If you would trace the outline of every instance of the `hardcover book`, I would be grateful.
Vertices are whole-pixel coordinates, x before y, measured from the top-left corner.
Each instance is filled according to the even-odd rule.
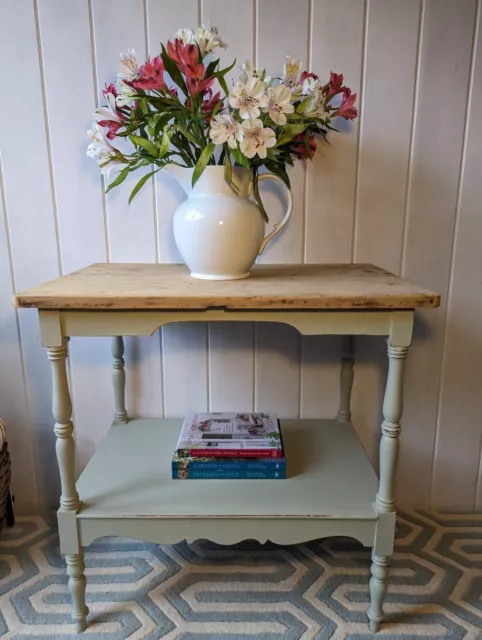
[[[172,462],[172,479],[223,479],[286,479],[286,458],[254,458],[250,459],[236,458],[229,459],[213,458],[185,458],[174,456]]]
[[[229,413],[191,413],[185,418],[175,452],[178,457],[185,458],[191,457],[196,458],[202,457],[207,458],[281,458],[283,454],[279,423],[276,414],[254,413]]]

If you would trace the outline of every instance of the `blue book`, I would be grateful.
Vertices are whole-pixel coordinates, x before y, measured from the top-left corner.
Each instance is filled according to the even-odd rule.
[[[181,458],[175,455],[172,461],[172,479],[286,479],[286,458],[270,459],[241,459],[227,460],[212,458]]]

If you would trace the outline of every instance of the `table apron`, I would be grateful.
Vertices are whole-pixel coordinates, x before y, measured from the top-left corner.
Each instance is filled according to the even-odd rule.
[[[97,311],[71,310],[39,310],[39,315],[42,344],[49,347],[60,346],[65,337],[152,335],[158,328],[168,324],[182,322],[231,322],[273,322],[291,325],[303,335],[375,335],[388,336],[393,346],[409,346],[411,341],[414,316],[414,310],[311,310],[241,311],[217,310],[194,311],[176,310],[157,311],[145,310],[101,310]]]

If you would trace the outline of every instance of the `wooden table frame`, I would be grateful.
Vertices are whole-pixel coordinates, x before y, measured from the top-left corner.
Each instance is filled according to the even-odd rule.
[[[88,610],[85,601],[86,582],[82,543],[99,536],[111,534],[122,535],[163,543],[207,537],[220,542],[233,542],[233,535],[241,539],[247,537],[289,543],[335,535],[349,535],[373,547],[370,586],[371,601],[368,612],[371,631],[377,632],[384,617],[382,607],[387,585],[388,568],[393,549],[395,530],[395,479],[401,429],[403,364],[411,341],[414,316],[414,309],[354,310],[332,310],[326,309],[233,311],[229,310],[125,310],[39,309],[42,345],[47,348],[53,376],[53,411],[57,441],[56,447],[61,483],[61,496],[58,514],[61,551],[65,554],[73,605],[72,615],[79,633],[86,629]],[[291,325],[304,335],[344,335],[350,337],[341,363],[340,386],[340,404],[336,420],[341,424],[351,421],[350,402],[354,371],[351,335],[378,335],[387,337],[389,366],[383,408],[383,421],[381,427],[379,487],[373,503],[374,520],[337,518],[336,513],[317,518],[285,519],[281,528],[278,518],[260,516],[236,520],[235,535],[230,518],[203,518],[175,521],[161,523],[168,540],[162,538],[159,519],[147,518],[142,521],[129,519],[78,520],[83,506],[76,487],[74,430],[71,418],[72,408],[68,385],[66,366],[69,338],[77,336],[114,336],[112,343],[114,402],[114,423],[126,423],[128,418],[125,402],[125,372],[123,336],[131,335],[148,336],[167,323],[189,321],[235,321],[278,322]]]

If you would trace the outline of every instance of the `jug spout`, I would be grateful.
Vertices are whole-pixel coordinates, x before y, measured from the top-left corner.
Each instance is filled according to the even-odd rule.
[[[192,189],[192,178],[193,168],[189,168],[183,167],[173,164],[167,164],[164,168],[168,173],[175,177],[175,178],[188,196]]]

